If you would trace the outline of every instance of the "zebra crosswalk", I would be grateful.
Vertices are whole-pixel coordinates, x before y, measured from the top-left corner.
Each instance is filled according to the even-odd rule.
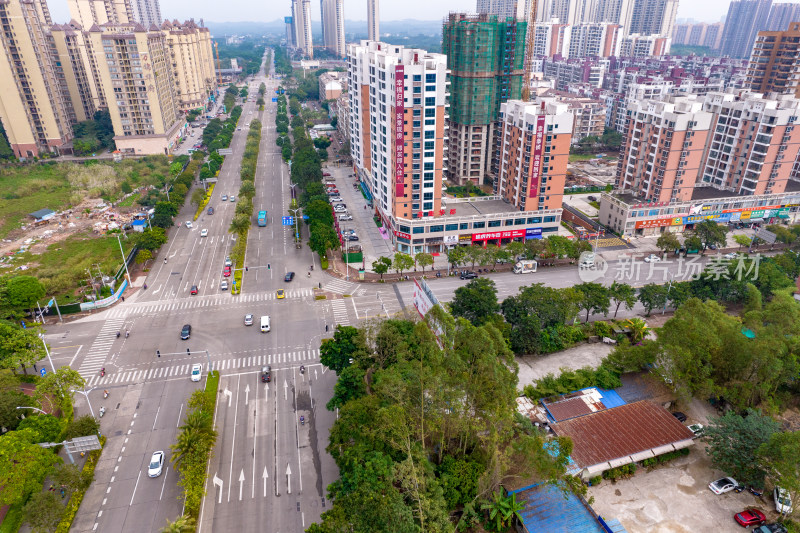
[[[165,313],[182,310],[189,310],[210,307],[216,307],[229,304],[265,302],[278,299],[274,291],[269,293],[255,293],[243,294],[232,298],[226,295],[220,295],[209,297],[202,297],[186,298],[164,302],[145,302],[118,306],[108,311],[107,317],[112,319],[137,314],[148,314]],[[313,295],[313,290],[308,288],[286,290],[286,299],[303,298]]]
[[[339,279],[336,279],[325,284],[323,288],[327,291],[339,294],[351,294],[357,284],[356,283],[343,280]]]
[[[87,387],[104,387],[121,384],[143,382],[166,379],[182,376],[188,377],[193,364],[202,363],[205,368],[208,361],[202,357],[194,357],[191,362],[183,361],[177,363],[168,360],[153,364],[144,369],[122,369],[116,372],[108,372],[102,378],[97,372],[87,379]],[[255,371],[266,365],[275,365],[297,363],[303,363],[319,360],[319,349],[313,350],[298,350],[279,353],[226,358],[217,360],[212,360],[210,369],[222,372],[235,370],[244,371]]]
[[[94,375],[96,377],[100,370],[104,366],[111,347],[116,339],[116,333],[120,331],[124,322],[124,318],[110,318],[105,321],[98,334],[88,351],[82,362],[78,371],[85,380]]]
[[[350,325],[349,315],[347,309],[347,302],[343,299],[336,300],[331,300],[331,307],[333,314],[334,318],[334,322],[339,325]]]

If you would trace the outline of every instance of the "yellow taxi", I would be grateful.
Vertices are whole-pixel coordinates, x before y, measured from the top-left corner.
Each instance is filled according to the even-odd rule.
[[[277,299],[284,299],[285,297],[285,290],[281,289],[279,290],[277,290]]]

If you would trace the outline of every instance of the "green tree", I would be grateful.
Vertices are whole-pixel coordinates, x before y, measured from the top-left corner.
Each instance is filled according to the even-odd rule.
[[[479,246],[474,245],[465,248],[465,260],[470,263],[470,267],[473,271],[476,264],[482,264],[485,260],[486,256],[486,252],[483,248]]]
[[[466,256],[465,249],[464,247],[457,246],[447,251],[447,258],[448,262],[454,270],[460,265],[464,264]]]
[[[786,490],[794,503],[800,500],[800,431],[776,431],[770,435],[769,439],[760,445],[756,451],[756,462],[764,467],[767,477],[773,486],[778,486]]]
[[[27,417],[18,424],[18,429],[30,429],[36,433],[35,443],[52,442],[57,442],[62,432],[63,428],[61,420],[52,415],[46,414],[41,414]]]
[[[173,219],[177,214],[177,210],[173,203],[167,202],[157,202],[155,206],[155,211],[151,220],[151,225],[163,228],[167,228],[173,226]]]
[[[692,251],[699,251],[703,249],[703,242],[700,236],[696,234],[690,234],[684,241],[684,247],[687,252]]]
[[[752,238],[741,234],[737,234],[733,236],[734,241],[737,243],[740,249],[744,247],[749,247],[752,241]]]
[[[516,502],[516,494],[505,495],[499,491],[494,492],[492,501],[483,504],[482,509],[488,513],[489,524],[492,529],[499,532],[506,531],[512,524],[515,518],[518,522],[522,522],[521,511],[525,509],[525,505],[521,502]]]
[[[18,384],[16,389],[3,387],[0,391],[0,425],[10,431],[16,429],[21,422],[23,414],[31,414],[31,411],[17,409],[17,407],[28,407],[32,403],[29,397],[18,391]]]
[[[0,502],[4,505],[12,505],[24,502],[31,493],[41,490],[43,478],[60,459],[49,449],[43,448],[34,443],[36,435],[31,429],[10,432],[0,437],[0,485],[3,489],[0,493]]]
[[[590,313],[603,313],[606,317],[611,304],[609,290],[601,284],[589,282],[585,282],[574,286],[582,295],[579,304],[580,308],[586,311],[586,318],[585,322],[588,323]]]
[[[154,251],[159,248],[168,241],[164,229],[159,227],[154,227],[143,230],[143,232],[134,234],[131,238],[132,244],[142,249]]]
[[[34,396],[40,403],[47,401],[45,397],[50,397],[55,398],[61,406],[65,400],[73,396],[72,389],[82,389],[86,383],[85,379],[76,371],[69,367],[64,366],[59,368],[44,375],[37,383]]]
[[[622,304],[625,304],[626,309],[631,310],[637,301],[635,288],[628,284],[614,281],[609,288],[609,296],[615,305],[614,318],[616,318],[619,309]]]
[[[234,233],[241,236],[247,231],[251,224],[249,216],[243,215],[236,215],[231,221],[229,228],[229,233]]]
[[[52,478],[55,485],[63,487],[69,495],[80,490],[87,490],[93,479],[93,474],[75,465],[71,464],[57,463],[52,474]]]
[[[26,329],[4,322],[0,322],[0,368],[14,371],[20,367],[24,369],[30,367],[45,356],[44,346],[35,329],[31,328]]]
[[[418,253],[415,257],[416,264],[421,267],[424,275],[425,268],[434,264],[434,258],[432,254],[426,253]]]
[[[449,304],[452,314],[457,317],[462,317],[468,320],[475,326],[480,326],[484,324],[493,316],[499,312],[500,308],[497,297],[497,290],[494,281],[488,278],[477,278],[456,289],[453,300]]]
[[[199,188],[194,190],[191,196],[191,202],[195,207],[199,207],[205,199],[206,192],[202,189]]]
[[[64,514],[64,507],[59,496],[53,491],[38,491],[33,493],[31,497],[22,509],[22,513],[25,521],[30,527],[33,533],[50,533],[56,530]]]
[[[681,244],[676,234],[671,232],[665,232],[659,236],[656,243],[656,247],[664,253],[672,252],[681,248]]]
[[[153,258],[152,251],[143,249],[138,251],[135,259],[136,263],[141,265],[145,263]]]
[[[36,278],[32,276],[22,275],[17,275],[7,281],[5,295],[6,303],[19,310],[29,309],[36,306],[36,302],[44,297],[46,293],[43,284]]]
[[[706,450],[711,460],[713,466],[729,474],[741,484],[763,487],[766,474],[764,466],[757,461],[757,452],[760,446],[770,441],[771,435],[779,431],[780,427],[779,423],[755,410],[750,409],[744,417],[731,411],[720,417],[712,417],[710,426],[706,428],[705,439],[707,446]]]
[[[337,325],[333,339],[326,341],[321,345],[320,352],[320,360],[323,365],[335,371],[337,375],[350,365],[350,360],[358,350],[364,348],[364,341],[360,334],[358,329],[351,326],[345,326]]]
[[[727,228],[711,220],[704,220],[695,225],[694,232],[700,239],[703,244],[702,250],[704,251],[709,245],[724,246],[726,243],[726,238]]]
[[[413,267],[414,263],[414,259],[410,255],[400,252],[395,253],[395,254],[392,266],[395,270],[397,272],[402,276],[403,272]]]
[[[357,399],[363,396],[366,392],[365,374],[364,370],[357,366],[351,365],[343,369],[339,374],[339,378],[334,386],[333,396],[326,406],[328,410],[333,411],[343,406],[349,401]]]
[[[647,334],[649,327],[648,329],[647,323],[642,319],[637,317],[635,318],[629,319],[625,322],[626,326],[630,329],[631,337],[631,342],[636,343],[642,342]]]
[[[566,323],[574,321],[580,309],[581,293],[573,288],[561,289],[546,287],[541,283],[521,288],[518,295],[506,298],[501,305],[502,315],[511,326],[510,341],[512,350],[518,354],[548,353],[563,349],[562,335]]]
[[[333,227],[322,222],[315,221],[311,223],[310,229],[309,248],[321,256],[325,256],[328,250],[335,249],[340,246],[339,237]]]
[[[372,263],[372,267],[374,272],[380,274],[381,280],[383,276],[388,271],[392,264],[391,258],[382,256]]]
[[[659,284],[652,283],[642,286],[639,290],[638,299],[642,304],[646,312],[646,316],[650,316],[651,310],[665,307],[667,302],[667,287]]]
[[[76,437],[88,436],[99,433],[99,422],[93,417],[89,415],[83,415],[83,416],[73,419],[68,425],[65,431],[64,438],[67,439],[72,439]]]

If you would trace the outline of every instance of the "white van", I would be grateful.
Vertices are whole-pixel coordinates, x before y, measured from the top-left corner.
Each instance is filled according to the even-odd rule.
[[[260,328],[261,328],[261,332],[269,332],[270,330],[270,316],[266,315],[261,317]]]

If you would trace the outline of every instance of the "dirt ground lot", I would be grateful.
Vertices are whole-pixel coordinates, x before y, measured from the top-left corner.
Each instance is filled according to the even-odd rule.
[[[712,467],[701,442],[696,442],[690,454],[649,472],[642,468],[631,478],[613,483],[604,480],[600,485],[589,489],[589,496],[594,497],[593,507],[597,513],[604,517],[617,518],[630,533],[725,532],[740,532],[744,529],[734,521],[734,514],[748,508],[755,508],[763,511],[771,523],[778,517],[768,493],[759,499],[748,492],[715,495],[708,488],[708,483],[725,475]]]

